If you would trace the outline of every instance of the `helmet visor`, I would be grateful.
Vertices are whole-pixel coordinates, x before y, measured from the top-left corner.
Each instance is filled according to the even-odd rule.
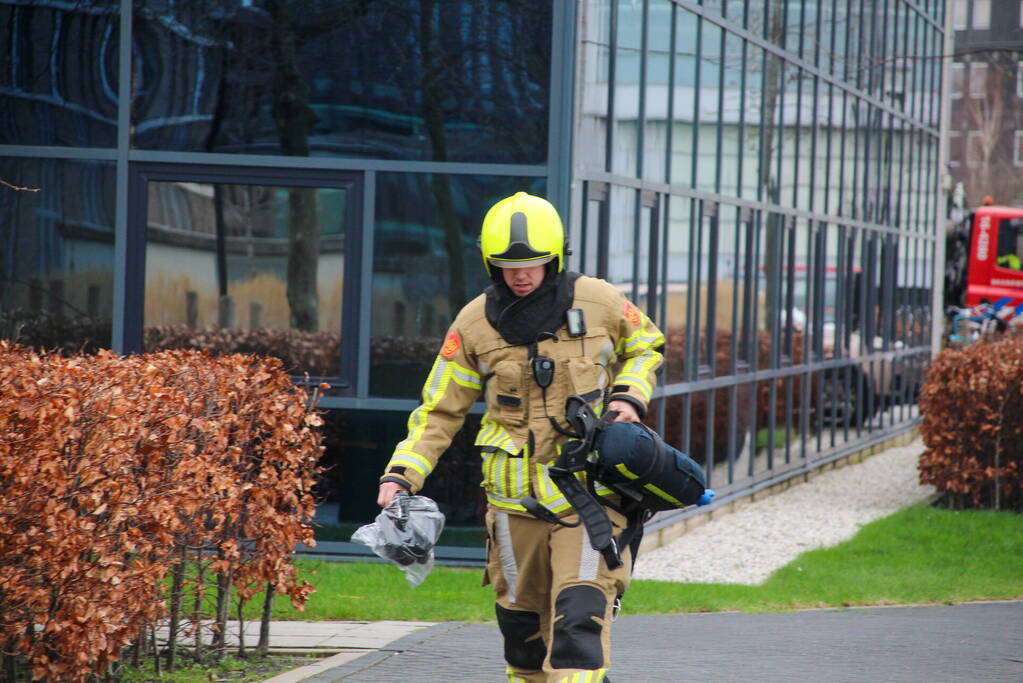
[[[491,266],[502,268],[523,268],[543,265],[552,261],[556,256],[553,254],[529,259],[516,260],[504,259],[491,257],[487,260]]]

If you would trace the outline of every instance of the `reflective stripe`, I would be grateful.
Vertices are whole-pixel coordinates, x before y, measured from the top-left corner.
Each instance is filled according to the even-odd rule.
[[[651,372],[661,360],[661,354],[650,352],[628,360],[620,373],[614,379],[615,384],[621,384],[637,388],[645,400],[649,400],[652,394],[652,387],[648,380]]]
[[[549,499],[554,496],[555,487],[548,474],[547,466],[541,463],[535,463],[534,467],[536,475],[536,483],[537,493],[541,502]]]
[[[493,479],[494,465],[496,457],[496,453],[487,451],[481,453],[482,461],[483,486],[489,490],[493,490]]]
[[[619,346],[626,353],[640,349],[647,350],[659,345],[658,341],[663,339],[662,335],[648,333],[640,331],[623,340],[624,343],[620,342]]]
[[[581,539],[578,576],[576,580],[592,582],[596,581],[598,573],[600,560],[600,553],[592,547],[591,539],[588,528],[585,533]]]
[[[481,421],[481,428],[475,440],[475,445],[482,446],[491,446],[506,451],[507,453],[514,454],[520,450],[518,445],[507,432],[504,427],[491,419],[490,420],[489,413],[484,415]]]
[[[450,362],[453,367],[452,376],[456,383],[468,388],[476,390],[480,390],[482,386],[480,375],[473,371],[463,367],[454,362]]]
[[[508,586],[507,597],[510,604],[516,604],[517,564],[514,556],[507,512],[495,511],[495,531],[497,538],[500,563],[504,577]]]
[[[646,483],[643,487],[658,496],[680,507],[685,507],[682,503],[666,492],[651,483]],[[630,479],[637,479],[639,475],[633,473],[622,463],[618,463],[615,468],[626,477]]]
[[[511,477],[511,459],[507,453],[502,452],[498,461],[500,469],[499,473],[494,473],[499,477],[500,489],[505,496],[514,496],[515,494]]]
[[[539,502],[553,512],[560,513],[568,510],[571,506],[570,504],[550,477],[547,465],[540,463],[535,463],[536,481],[536,486]]]
[[[627,337],[619,339],[615,349],[616,353],[620,356],[624,350],[640,348],[645,345],[648,348],[653,348],[664,343],[664,338],[662,333],[656,329],[648,326],[650,321],[645,314],[642,314],[641,324],[632,334]]]
[[[488,502],[499,508],[511,510],[525,511],[525,509],[519,502],[519,498],[511,498],[503,497],[497,494],[488,491],[487,496]]]
[[[387,470],[394,466],[404,466],[412,469],[425,477],[432,471],[433,466],[428,459],[413,452],[406,450],[394,453],[388,463]]]
[[[495,424],[484,419],[481,423],[481,428],[477,435],[476,441],[476,445],[492,445],[489,441],[496,428]]]
[[[577,672],[557,679],[557,683],[600,683],[605,680],[607,669],[603,668],[594,670]]]
[[[455,365],[438,357],[424,385],[422,403],[410,415],[408,421],[408,437],[395,447],[395,455],[407,455],[415,453],[415,445],[422,437],[427,425],[428,417],[443,397],[455,369]],[[423,459],[426,464],[425,471],[410,464],[415,469],[425,475],[429,474],[433,467],[427,460]]]
[[[511,492],[514,497],[520,497],[528,493],[528,458],[524,457],[511,459],[511,465],[514,469],[514,481],[515,489]]]

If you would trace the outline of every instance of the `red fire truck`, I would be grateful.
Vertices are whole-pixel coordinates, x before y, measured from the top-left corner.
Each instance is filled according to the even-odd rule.
[[[1014,307],[1023,302],[1023,208],[983,206],[969,213],[959,227],[947,238],[945,260],[945,303],[950,306],[965,306],[969,308],[998,302]]]
[[[1023,223],[1023,208],[984,205],[967,214],[964,220],[946,239],[945,301],[949,316],[977,324],[991,322],[990,328],[1002,330],[1009,326],[1023,323]]]

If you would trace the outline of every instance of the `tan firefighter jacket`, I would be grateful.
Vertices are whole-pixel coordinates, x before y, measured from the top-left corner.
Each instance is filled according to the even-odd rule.
[[[481,391],[485,391],[486,411],[475,443],[482,448],[483,487],[491,504],[508,511],[526,513],[518,500],[528,493],[554,512],[563,512],[570,506],[548,476],[547,468],[557,457],[567,437],[556,432],[547,416],[552,416],[565,428],[565,399],[573,393],[586,398],[599,414],[606,393],[609,400],[624,399],[636,405],[641,416],[651,396],[662,357],[658,350],[665,340],[655,325],[614,286],[600,279],[582,276],[575,281],[573,307],[584,310],[585,334],[572,338],[563,324],[554,339],[539,341],[536,352],[555,361],[554,379],[544,392],[533,378],[526,345],[509,345],[489,323],[485,314],[485,295],[480,295],[458,312],[424,386],[421,405],[410,414],[407,437],[397,445],[381,480],[399,481],[414,493],[420,490]]]

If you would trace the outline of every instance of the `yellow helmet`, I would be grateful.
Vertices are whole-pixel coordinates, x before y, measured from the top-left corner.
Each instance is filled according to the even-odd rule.
[[[517,268],[541,265],[557,259],[557,273],[564,269],[565,244],[563,226],[556,208],[545,199],[519,191],[514,195],[497,202],[487,213],[483,221],[479,244],[487,272],[492,276],[491,266],[506,268]]]

